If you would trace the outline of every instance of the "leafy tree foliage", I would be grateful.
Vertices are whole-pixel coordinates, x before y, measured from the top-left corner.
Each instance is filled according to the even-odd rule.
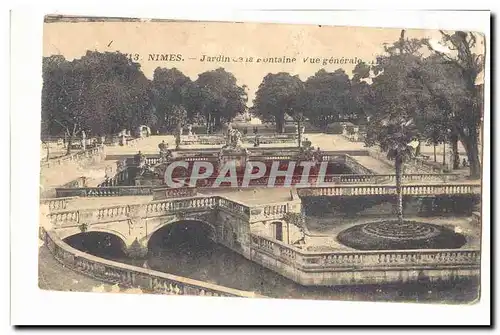
[[[480,76],[484,68],[484,57],[474,52],[477,45],[477,37],[474,33],[458,31],[450,34],[441,30],[442,38],[441,43],[450,51],[446,53],[433,47],[428,40],[426,44],[435,56],[427,58],[417,76],[424,82],[429,92],[442,106],[442,110],[446,115],[446,119],[449,123],[451,134],[455,135],[463,144],[467,153],[471,177],[476,178],[480,177],[481,167],[479,156],[479,134],[483,113],[483,86],[480,82]]]
[[[222,128],[222,125],[229,122],[237,115],[245,112],[247,99],[246,86],[239,86],[234,75],[221,68],[215,70],[201,73],[188,93],[189,101],[188,110],[192,110],[197,112],[198,116],[206,121],[207,129],[209,131]]]
[[[118,132],[123,128],[132,129],[142,124],[150,125],[156,121],[153,115],[154,109],[149,81],[140,70],[140,65],[132,62],[124,55],[120,53],[104,53],[88,51],[82,58],[68,61],[61,56],[53,56],[44,58],[43,62],[42,121],[45,125],[42,129],[46,134],[55,135],[65,134],[69,140],[68,153],[71,146],[71,141],[83,131],[93,135],[100,135]]]
[[[304,111],[303,99],[304,89],[304,85],[298,76],[293,76],[288,73],[281,72],[276,74],[267,74],[258,88],[253,104],[253,113],[265,121],[270,121],[275,123],[277,133],[283,133],[285,128],[285,115],[294,116],[300,119]]]
[[[176,68],[171,69],[161,68],[157,67],[154,72],[152,84],[156,113],[158,120],[157,127],[165,131],[177,129],[179,122],[185,122],[189,119],[193,120],[193,116],[194,111],[186,112],[189,105],[189,93],[193,86],[192,80]]]

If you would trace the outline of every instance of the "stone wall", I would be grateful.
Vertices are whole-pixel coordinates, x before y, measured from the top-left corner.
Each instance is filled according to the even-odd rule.
[[[109,167],[100,163],[104,161],[106,156],[104,147],[98,147],[82,152],[72,154],[56,160],[43,163],[40,167],[40,192],[42,198],[55,197],[55,187],[61,186],[84,176],[90,179],[103,179],[106,173],[106,169],[113,168],[114,162],[110,162]]]
[[[264,236],[271,239],[276,239],[276,227],[275,223],[281,223],[282,225],[283,238],[282,242],[292,244],[296,243],[304,238],[304,233],[298,227],[293,224],[289,224],[285,221],[281,220],[270,220],[258,222],[251,224],[250,228],[250,232],[257,235]]]
[[[127,287],[138,288],[145,292],[160,294],[175,295],[222,296],[226,297],[230,296],[235,297],[256,297],[257,295],[252,292],[242,291],[165,273],[116,262],[97,257],[77,250],[64,243],[54,232],[40,228],[40,236],[56,259],[69,269],[108,283],[118,284]]]
[[[281,242],[252,234],[251,239],[251,260],[302,285],[326,286],[341,285],[386,284],[396,284],[418,282],[450,281],[479,276],[480,270],[480,250],[411,250],[377,251],[315,252],[304,251]]]

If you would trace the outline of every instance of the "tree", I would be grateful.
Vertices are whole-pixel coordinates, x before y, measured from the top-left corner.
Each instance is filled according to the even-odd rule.
[[[419,82],[412,77],[413,66],[420,56],[414,49],[405,48],[404,39],[404,31],[402,31],[400,40],[392,46],[386,48],[386,55],[377,57],[377,64],[373,68],[374,76],[372,87],[374,95],[374,112],[371,117],[365,140],[367,146],[379,145],[381,149],[387,153],[387,157],[395,162],[397,201],[397,216],[399,224],[403,224],[403,210],[401,177],[404,163],[410,159],[413,153],[413,149],[410,145],[419,135],[415,120],[423,107],[428,101]]]
[[[189,91],[193,84],[189,77],[185,76],[182,72],[175,68],[171,69],[168,69],[157,67],[154,72],[152,85],[155,103],[156,114],[158,118],[158,127],[167,130],[171,130],[176,128],[178,124],[178,108],[182,108],[186,112],[183,116],[184,120],[189,119],[193,119],[192,113],[187,113],[187,108],[189,105]]]
[[[118,52],[113,53],[107,52],[103,53],[88,51],[83,57],[69,62],[60,56],[44,57],[43,68],[42,113],[42,122],[47,124],[45,131],[52,135],[59,135],[63,132],[67,138],[67,153],[69,154],[72,142],[76,136],[83,132],[99,135],[113,133],[125,128],[131,129],[142,124],[151,125],[154,121],[151,89],[149,81],[140,70],[140,65],[129,60],[125,55]]]
[[[246,86],[239,86],[233,74],[226,71],[222,68],[201,73],[198,78],[188,92],[189,102],[188,109],[197,111],[198,113],[206,122],[208,132],[214,129],[220,129],[224,123],[230,122],[236,115],[241,114],[246,110],[247,95],[246,90]]]
[[[478,48],[476,33],[457,31],[452,34],[441,31],[442,38],[440,48],[426,40],[426,45],[441,61],[437,67],[435,62],[427,63],[420,75],[421,80],[426,83],[430,93],[446,107],[446,111],[452,124],[452,130],[462,142],[467,153],[470,169],[470,177],[479,179],[481,172],[481,163],[479,157],[479,133],[483,112],[483,87],[480,76],[484,69],[484,56],[475,52]],[[482,46],[480,51],[485,52]]]
[[[436,119],[434,119],[433,122],[426,122],[426,127],[421,131],[428,144],[434,145],[434,162],[437,162],[436,149],[437,145],[442,143],[446,143],[449,139],[449,135],[448,131],[449,129],[444,122]],[[445,158],[445,149],[443,152],[443,165]]]
[[[42,124],[46,125],[43,128],[48,134],[53,135],[63,132],[68,140],[67,143],[67,154],[69,154],[71,149],[72,139],[81,131],[82,125],[85,119],[85,114],[82,108],[83,92],[83,77],[81,72],[73,71],[72,64],[64,59],[64,57],[58,55],[44,58],[42,67],[43,71],[42,104]]]
[[[358,63],[353,71],[353,76],[351,80],[349,99],[350,109],[352,113],[356,118],[358,122],[366,122],[369,116],[373,114],[374,100],[374,94],[371,85],[366,82],[366,79],[370,78],[370,66],[364,63]]]
[[[277,133],[284,133],[285,129],[285,115],[288,114],[290,116],[296,115],[296,118],[303,119],[299,115],[304,112],[302,104],[299,97],[302,97],[303,89],[303,84],[298,76],[293,76],[288,73],[282,72],[275,74],[267,74],[259,86],[254,100],[252,110],[255,115],[266,121],[271,121],[275,124]]]
[[[324,129],[331,123],[349,119],[355,111],[351,110],[350,97],[351,84],[348,76],[343,69],[339,69],[334,72],[328,72],[323,69],[318,71],[315,75],[308,78],[305,82],[305,89],[307,93],[307,98],[308,104],[307,111],[307,115],[311,123]]]

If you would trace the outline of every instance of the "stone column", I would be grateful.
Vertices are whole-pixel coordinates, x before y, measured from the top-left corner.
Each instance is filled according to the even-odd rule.
[[[144,218],[146,214],[145,211],[147,206],[143,205],[130,205],[128,224],[128,235],[126,243],[125,253],[132,258],[143,258],[147,256],[148,250],[147,246],[148,240],[146,237],[147,235],[147,223]]]

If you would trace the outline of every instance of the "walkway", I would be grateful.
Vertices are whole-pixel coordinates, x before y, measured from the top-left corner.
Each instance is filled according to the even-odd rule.
[[[163,141],[165,141],[171,149],[175,148],[175,137],[171,135],[156,135],[142,139],[128,146],[112,146],[106,147],[106,155],[131,155],[135,154],[139,151],[146,155],[158,155],[159,153],[158,145]],[[221,148],[222,146],[194,144],[192,145],[181,145],[181,148],[194,150],[199,149],[212,149]],[[275,143],[273,144],[263,144],[259,147],[279,147],[288,148],[292,145],[289,143]],[[245,143],[243,146],[250,149],[254,146],[250,143]]]
[[[387,164],[377,159],[370,156],[356,156],[352,158],[354,159],[363,166],[371,170],[377,174],[393,174],[395,173],[395,169],[391,167]]]
[[[357,224],[361,224],[371,222],[383,221],[388,219],[374,218],[351,218],[328,215],[326,216],[306,217],[306,224],[309,232],[305,238],[305,244],[301,247],[305,250],[314,251],[351,250],[356,250],[342,244],[337,241],[336,237],[340,232]],[[409,216],[404,218],[411,221],[424,222],[445,226],[449,228],[451,227],[457,232],[466,234],[468,237],[467,243],[462,247],[463,249],[472,248],[478,248],[480,245],[480,230],[477,225],[473,223],[471,218],[463,217],[413,217]]]
[[[218,188],[200,190],[200,194],[223,196],[231,200],[248,205],[259,205],[268,204],[287,201],[291,200],[291,188],[270,188],[260,187],[262,188],[244,189],[245,188],[239,190],[235,189],[222,189]]]
[[[92,181],[93,179],[95,184],[104,180],[106,168],[109,166],[113,168],[116,167],[116,160],[103,160],[101,162],[86,166],[82,166],[75,162],[67,163],[64,166],[51,168],[43,168],[40,177],[40,184],[42,195],[42,197],[55,196],[50,194],[55,187],[59,187],[76,179],[84,176],[90,179],[89,182],[89,186],[93,186]]]
[[[328,134],[318,133],[320,134],[314,133],[316,134],[304,134],[304,138],[308,138],[312,142],[312,146],[318,147],[322,150],[326,151],[335,150],[367,150],[363,142],[351,142],[341,135]]]
[[[66,210],[107,207],[117,205],[125,205],[144,204],[153,201],[153,196],[152,195],[148,196],[130,196],[108,197],[81,197],[76,201],[72,201],[67,204]]]

